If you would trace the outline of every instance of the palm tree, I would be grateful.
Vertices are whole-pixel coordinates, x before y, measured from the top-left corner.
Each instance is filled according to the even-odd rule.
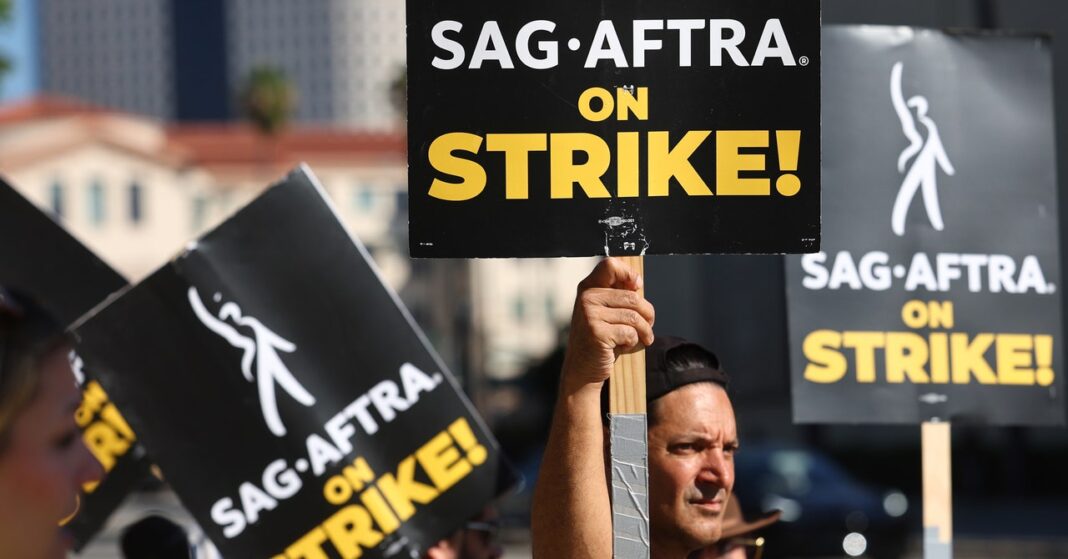
[[[283,71],[271,66],[258,66],[251,69],[240,93],[239,104],[244,115],[259,132],[262,140],[260,151],[260,172],[269,177],[273,175],[272,163],[277,157],[279,131],[288,123],[294,109],[296,95],[293,87]]]
[[[11,7],[10,0],[0,0],[0,26],[9,23],[11,19]],[[10,71],[12,67],[12,64],[9,58],[0,52],[0,84],[2,84],[4,78]]]
[[[262,133],[267,136],[274,136],[288,121],[295,107],[296,95],[293,87],[283,71],[271,66],[257,66],[250,71],[240,94],[240,106],[246,118]]]
[[[401,67],[390,84],[389,93],[390,101],[394,108],[400,116],[402,120],[406,118],[407,100],[407,75],[405,67]]]

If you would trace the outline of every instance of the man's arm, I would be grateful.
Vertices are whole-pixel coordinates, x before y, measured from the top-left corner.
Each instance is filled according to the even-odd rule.
[[[535,559],[604,559],[612,556],[612,517],[605,463],[605,445],[600,406],[600,390],[610,375],[617,355],[633,351],[652,343],[653,306],[638,294],[643,279],[617,259],[606,258],[579,284],[552,425],[533,497],[532,516],[533,555]]]

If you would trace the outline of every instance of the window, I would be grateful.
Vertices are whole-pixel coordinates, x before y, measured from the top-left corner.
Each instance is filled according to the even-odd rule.
[[[513,302],[513,313],[514,317],[517,322],[523,322],[525,318],[526,314],[526,303],[523,297],[520,295],[515,298]]]
[[[198,194],[192,200],[192,228],[195,232],[199,232],[203,227],[205,223],[207,215],[207,200],[205,196]]]
[[[104,188],[99,179],[94,179],[89,188],[89,218],[91,223],[97,226],[102,225],[106,218],[105,207],[105,193]]]
[[[361,212],[370,213],[375,204],[375,197],[370,186],[366,185],[361,185],[354,188],[354,203],[357,210]]]
[[[143,191],[141,186],[136,180],[130,184],[128,193],[129,195],[129,215],[131,223],[138,224],[141,222],[143,215],[142,207],[143,201]]]
[[[64,195],[63,186],[57,179],[52,182],[49,191],[49,197],[51,210],[54,218],[58,219],[62,219],[64,214]]]

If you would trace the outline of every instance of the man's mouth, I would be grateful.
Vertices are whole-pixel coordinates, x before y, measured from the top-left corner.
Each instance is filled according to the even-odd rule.
[[[694,505],[705,511],[712,513],[718,513],[722,511],[724,506],[724,500],[717,497],[715,498],[699,499],[691,500],[690,504]]]

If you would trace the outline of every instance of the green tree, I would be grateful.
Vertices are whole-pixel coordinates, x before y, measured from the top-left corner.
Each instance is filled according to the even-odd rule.
[[[282,70],[271,66],[258,66],[251,70],[241,90],[239,102],[244,115],[259,131],[268,136],[273,136],[288,123],[296,104],[296,94],[294,88]]]
[[[0,0],[0,26],[6,25],[11,21],[12,11],[10,0]],[[2,85],[4,79],[12,68],[11,60],[4,54],[0,52],[0,85]]]
[[[407,100],[407,75],[405,67],[401,67],[390,84],[389,93],[390,102],[402,119],[406,118]]]

